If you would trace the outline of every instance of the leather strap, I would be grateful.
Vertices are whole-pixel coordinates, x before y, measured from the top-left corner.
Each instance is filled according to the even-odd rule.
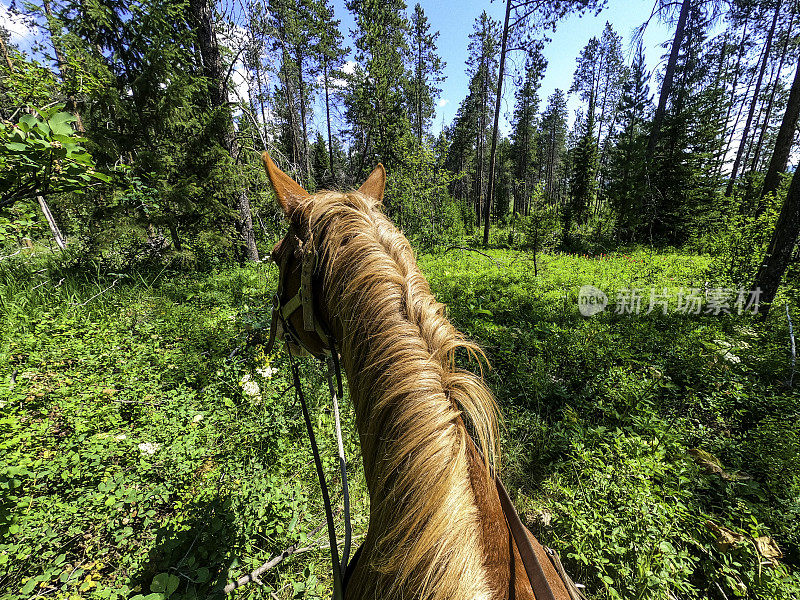
[[[513,537],[519,552],[536,600],[555,600],[551,586],[547,580],[541,565],[528,537],[527,532],[518,515],[508,494],[499,478],[495,475],[495,481],[501,505]]]

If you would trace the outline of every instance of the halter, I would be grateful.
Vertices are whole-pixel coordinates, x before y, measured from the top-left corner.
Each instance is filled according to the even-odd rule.
[[[272,351],[277,335],[277,325],[280,320],[293,375],[293,383],[300,401],[310,440],[325,507],[334,580],[333,600],[343,600],[345,587],[359,556],[361,548],[356,551],[349,566],[348,559],[351,541],[351,532],[346,464],[343,447],[337,397],[342,397],[342,376],[334,338],[315,313],[313,301],[313,282],[318,266],[318,261],[312,236],[304,243],[298,238],[298,244],[302,254],[300,287],[297,293],[284,303],[281,299],[289,253],[285,253],[279,265],[278,287],[274,296],[269,340],[266,349],[266,355]],[[325,478],[313,429],[303,392],[298,369],[288,346],[290,342],[300,347],[319,360],[328,362],[327,379],[334,409],[340,468],[343,485],[345,520],[345,543],[341,562],[339,557],[332,511]],[[552,587],[547,579],[519,516],[499,477],[494,472],[493,476],[502,509],[512,537],[520,554],[529,582],[537,600],[555,600]],[[572,600],[582,600],[586,598],[564,569],[557,554],[551,548],[543,547],[554,568],[562,580]],[[289,319],[294,313],[302,309],[304,331],[314,331],[327,346],[321,351],[314,350],[303,342]],[[337,379],[337,388],[333,383],[333,372]]]
[[[310,441],[325,508],[334,581],[333,600],[343,600],[344,594],[343,578],[346,574],[351,543],[351,528],[348,484],[338,405],[338,398],[343,396],[341,369],[334,339],[323,322],[315,314],[313,302],[313,282],[318,263],[312,237],[304,243],[298,239],[298,244],[302,253],[300,287],[297,293],[285,303],[281,301],[289,253],[285,253],[279,266],[279,278],[277,291],[273,297],[273,306],[269,340],[265,351],[267,355],[272,351],[277,335],[277,325],[280,320],[292,371],[293,383],[300,402]],[[343,489],[345,520],[345,543],[340,562],[331,505],[324,473],[307,405],[303,392],[298,368],[293,359],[289,343],[294,343],[316,358],[327,363],[327,379],[333,406],[341,477]],[[301,308],[303,312],[303,326],[305,331],[314,331],[327,346],[322,351],[316,351],[304,343],[291,322],[290,317]],[[332,383],[335,374],[337,386]]]
[[[302,254],[301,267],[301,282],[297,293],[283,304],[281,298],[283,291],[286,266],[288,262],[289,253],[285,253],[279,266],[279,278],[277,291],[273,297],[273,313],[269,341],[265,353],[271,352],[276,338],[278,319],[284,327],[284,338],[301,347],[316,358],[322,360],[333,355],[330,335],[325,331],[319,319],[315,318],[313,302],[313,280],[317,266],[317,255],[314,249],[312,237],[305,244],[298,238],[298,244]],[[305,331],[314,331],[328,346],[321,354],[304,344],[289,319],[300,308],[303,312],[303,325]]]

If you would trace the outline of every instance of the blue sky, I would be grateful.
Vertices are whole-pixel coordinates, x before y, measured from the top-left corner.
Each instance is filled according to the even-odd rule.
[[[547,99],[557,87],[567,91],[571,84],[578,54],[592,36],[600,37],[607,21],[611,22],[616,32],[622,36],[627,62],[631,63],[632,55],[628,56],[629,44],[633,30],[647,20],[652,12],[653,0],[641,1],[610,0],[607,8],[596,17],[589,13],[581,17],[573,16],[559,23],[555,34],[549,34],[553,41],[545,47],[544,54],[549,62],[539,94],[543,111]],[[450,2],[419,0],[433,28],[441,33],[437,41],[439,54],[446,62],[445,73],[446,79],[442,86],[442,92],[433,131],[438,133],[443,125],[451,122],[460,103],[466,95],[468,80],[466,73],[467,48],[475,20],[483,10],[502,23],[504,16],[505,3],[497,0],[493,2],[480,2],[465,0]],[[665,51],[659,45],[670,39],[671,31],[653,18],[644,37],[646,59],[650,70],[656,67]],[[333,0],[335,17],[341,20],[341,29],[350,47],[350,31],[354,26],[353,18],[344,5],[344,0]],[[502,113],[511,113],[513,109],[514,93],[512,80],[506,78]],[[573,96],[568,103],[571,120],[574,111],[581,103]],[[507,121],[501,117],[503,133],[508,134]],[[410,14],[416,1],[407,0]],[[518,59],[522,53],[511,54],[511,60]],[[651,93],[658,86],[651,84]]]

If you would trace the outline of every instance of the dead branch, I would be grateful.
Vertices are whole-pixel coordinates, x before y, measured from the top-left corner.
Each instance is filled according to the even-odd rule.
[[[34,291],[40,287],[44,286],[49,281],[44,281],[39,284],[38,284],[31,289],[31,292]],[[60,287],[64,280],[64,278],[61,278],[57,284],[53,286],[53,289]]]
[[[302,547],[295,544],[289,547],[277,555],[249,574],[241,577],[237,581],[230,583],[224,588],[224,592],[227,594],[243,586],[253,582],[259,585],[264,585],[260,580],[261,575],[278,565],[291,556],[318,550],[329,549],[330,543],[326,542],[322,544]],[[327,524],[324,520],[320,525],[315,528],[307,537],[312,538]],[[365,534],[354,537],[354,540],[363,538]]]
[[[498,261],[489,255],[479,250],[463,246],[453,245],[446,248],[444,252],[445,254],[451,250],[455,250],[456,249],[464,251],[469,251],[477,253],[491,260],[499,267],[505,264]]]
[[[236,581],[225,586],[224,593],[228,594],[238,588],[253,582],[261,584],[259,577],[265,572],[273,568],[290,556],[322,547],[309,547],[299,548],[299,542],[289,547],[247,575],[241,577]],[[312,538],[326,526],[326,521],[322,521],[311,533],[308,537]]]
[[[19,254],[22,252],[23,248],[20,248],[18,251],[6,256],[2,256],[0,257],[0,261],[10,258]]]
[[[74,303],[70,302],[70,306],[84,306],[94,299],[105,293],[115,286],[119,279],[120,278],[116,278],[112,283],[112,284],[97,294],[91,297],[82,303]]]

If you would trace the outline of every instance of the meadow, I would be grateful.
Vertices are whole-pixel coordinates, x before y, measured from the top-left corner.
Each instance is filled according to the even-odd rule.
[[[324,530],[311,535],[324,518],[311,457],[284,350],[263,354],[277,267],[269,263],[189,273],[163,267],[115,272],[77,258],[56,259],[22,254],[0,262],[0,598],[127,598],[154,600],[222,596],[222,587],[293,545],[304,549],[232,595],[244,598],[325,598],[331,591]],[[484,346],[493,368],[484,371],[504,413],[502,475],[521,515],[540,540],[558,550],[567,568],[592,598],[798,598],[800,591],[800,400],[784,304],[797,315],[798,291],[789,285],[765,322],[750,314],[681,314],[673,298],[664,310],[616,313],[619,289],[698,289],[707,299],[716,265],[709,256],[642,250],[595,256],[539,254],[535,271],[531,254],[509,250],[476,251],[456,248],[420,255],[420,265],[457,326]],[[332,417],[321,370],[308,358],[301,365],[335,504],[341,508]],[[344,398],[344,420],[356,541],[366,529],[368,509],[351,406]],[[585,318],[578,309],[579,287],[590,284],[609,294],[607,310]]]

